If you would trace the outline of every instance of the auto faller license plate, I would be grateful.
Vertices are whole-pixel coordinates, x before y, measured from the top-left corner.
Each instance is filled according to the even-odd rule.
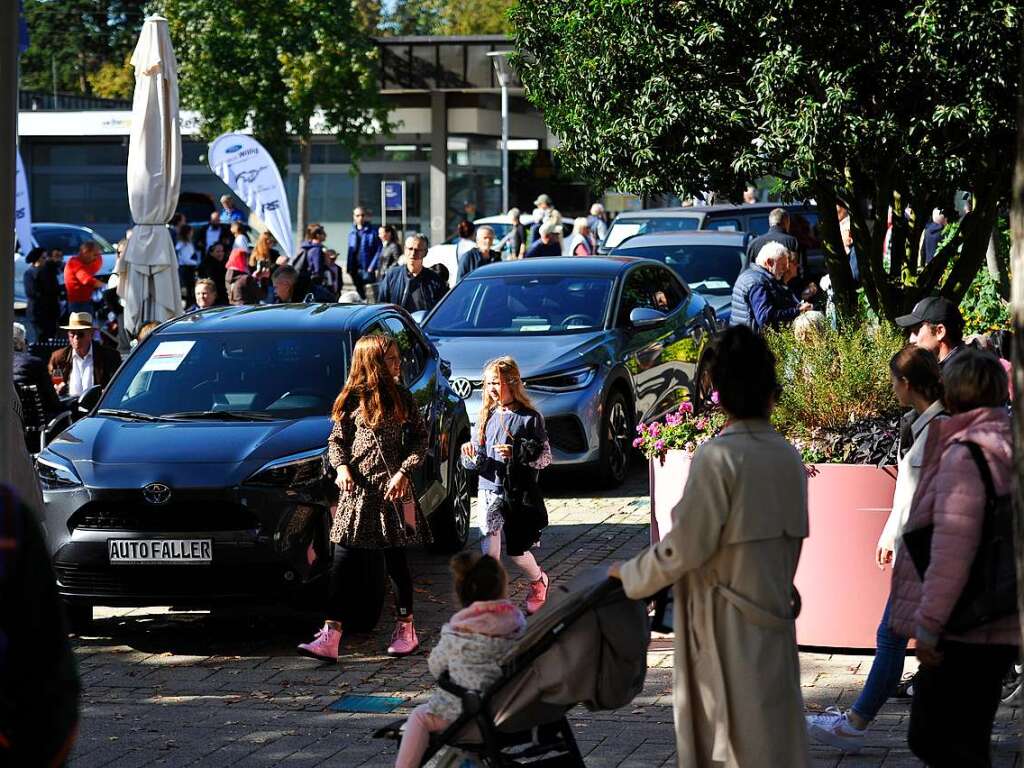
[[[212,539],[108,539],[109,563],[114,564],[208,564],[212,562]]]

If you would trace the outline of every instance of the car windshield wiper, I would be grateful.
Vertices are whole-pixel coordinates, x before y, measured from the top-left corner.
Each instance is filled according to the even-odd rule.
[[[208,420],[261,421],[273,421],[276,417],[257,411],[218,411],[209,410],[205,411],[189,411],[166,414],[164,419],[199,420],[204,419]]]
[[[164,421],[165,417],[144,413],[128,410],[103,408],[97,411],[97,415],[104,415],[140,421]]]

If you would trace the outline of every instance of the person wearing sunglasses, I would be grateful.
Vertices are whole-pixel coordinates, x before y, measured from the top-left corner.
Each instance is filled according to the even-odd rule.
[[[428,245],[427,237],[420,233],[409,235],[405,242],[404,259],[404,267],[389,270],[381,284],[378,294],[378,303],[391,303],[399,305],[411,313],[418,311],[429,311],[441,300],[448,290],[447,283],[432,270],[423,268]]]

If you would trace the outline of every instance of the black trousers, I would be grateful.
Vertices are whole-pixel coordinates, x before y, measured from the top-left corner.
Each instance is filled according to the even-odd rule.
[[[349,270],[348,274],[352,282],[355,289],[361,298],[365,300],[367,297],[366,287],[367,283],[362,278],[360,274],[360,270],[356,269],[357,270]]]
[[[1000,698],[1002,681],[1018,654],[1018,648],[1011,646],[946,642],[940,647],[944,654],[943,662],[937,667],[921,666],[915,680],[908,735],[908,743],[913,753],[932,768],[987,768],[991,765],[990,752],[991,733]]]
[[[383,570],[390,577],[395,597],[396,611],[399,617],[411,615],[413,607],[413,586],[405,548],[366,549],[347,547],[336,543],[333,561],[329,577],[327,619],[362,628],[375,624],[383,596]],[[378,567],[382,556],[385,568]],[[368,621],[369,614],[374,614],[372,621]]]

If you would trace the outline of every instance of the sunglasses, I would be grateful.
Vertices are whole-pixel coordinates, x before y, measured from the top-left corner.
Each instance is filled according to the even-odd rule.
[[[92,330],[69,330],[68,333],[76,337],[84,337],[92,334]]]

